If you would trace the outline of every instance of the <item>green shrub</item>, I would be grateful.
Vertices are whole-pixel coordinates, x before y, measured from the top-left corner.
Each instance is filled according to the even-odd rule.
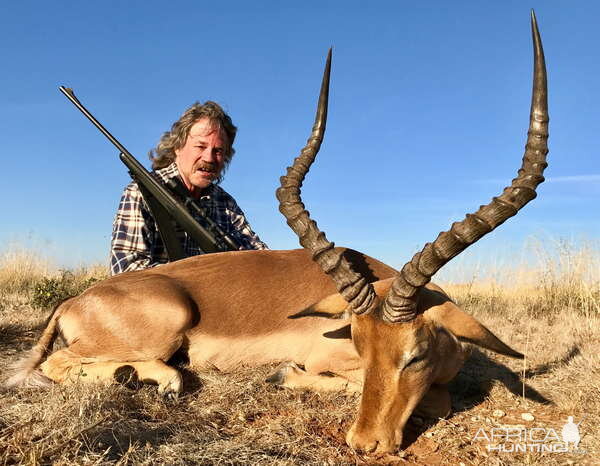
[[[60,276],[51,278],[43,277],[34,285],[31,303],[34,307],[46,309],[52,307],[58,303],[70,297],[76,296],[96,282],[98,278],[84,278],[78,277],[72,272],[68,270],[59,270]]]

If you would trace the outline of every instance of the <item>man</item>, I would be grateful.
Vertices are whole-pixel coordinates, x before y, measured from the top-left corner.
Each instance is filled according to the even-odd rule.
[[[267,247],[252,230],[243,213],[233,198],[218,185],[222,178],[223,172],[230,162],[234,153],[233,144],[237,130],[230,118],[218,104],[209,101],[203,104],[195,103],[172,126],[171,131],[164,133],[157,147],[150,154],[155,175],[164,182],[178,176],[193,197],[200,202],[208,214],[224,232],[230,235],[241,245],[241,249],[267,249]],[[132,182],[124,190],[113,225],[110,265],[112,275],[127,271],[143,269],[168,262],[168,257],[156,225],[136,183]],[[204,253],[195,241],[183,231],[178,231],[185,255],[192,256]]]

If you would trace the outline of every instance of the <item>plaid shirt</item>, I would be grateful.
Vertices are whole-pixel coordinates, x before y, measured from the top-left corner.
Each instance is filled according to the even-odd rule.
[[[167,253],[153,218],[136,182],[132,182],[124,190],[113,225],[111,248],[110,267],[112,275],[127,271],[142,269],[169,262]],[[232,196],[217,185],[211,185],[198,201],[204,208],[210,218],[226,233],[230,235],[241,244],[241,249],[268,249],[267,245],[260,240],[257,234],[253,232],[243,213]],[[181,241],[184,252],[188,257],[205,253],[197,243],[184,231],[178,227],[177,234]],[[152,172],[164,182],[180,175],[176,164],[172,163],[168,167]],[[197,216],[190,212],[193,217],[202,222]]]

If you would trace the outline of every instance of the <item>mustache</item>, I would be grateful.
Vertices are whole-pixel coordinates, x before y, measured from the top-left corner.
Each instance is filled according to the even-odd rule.
[[[218,172],[219,168],[218,164],[212,163],[214,162],[199,161],[194,165],[193,169],[196,170],[201,170],[214,173]]]

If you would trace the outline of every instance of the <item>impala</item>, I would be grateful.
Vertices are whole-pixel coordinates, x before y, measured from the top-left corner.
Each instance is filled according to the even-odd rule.
[[[432,416],[447,416],[451,407],[447,385],[468,358],[470,342],[508,356],[523,357],[458,308],[441,288],[429,282],[433,274],[459,253],[512,216],[534,197],[546,165],[548,126],[546,76],[543,52],[536,21],[532,12],[534,55],[533,94],[525,155],[517,176],[502,194],[437,237],[412,258],[399,272],[372,258],[350,249],[333,247],[305,209],[300,196],[300,186],[322,143],[326,123],[331,51],[327,59],[313,131],[304,150],[282,178],[277,194],[281,210],[305,249],[286,251],[241,251],[198,256],[151,269],[114,276],[57,306],[35,347],[17,365],[7,384],[11,386],[35,384],[113,380],[117,369],[130,365],[141,380],[157,383],[161,393],[179,393],[182,388],[181,374],[166,363],[178,349],[187,352],[192,368],[227,370],[276,362],[284,363],[269,380],[284,386],[362,392],[358,415],[345,440],[354,449],[389,453],[402,444],[402,432],[408,418],[416,409]],[[62,334],[67,347],[51,353],[52,344],[58,333]]]

